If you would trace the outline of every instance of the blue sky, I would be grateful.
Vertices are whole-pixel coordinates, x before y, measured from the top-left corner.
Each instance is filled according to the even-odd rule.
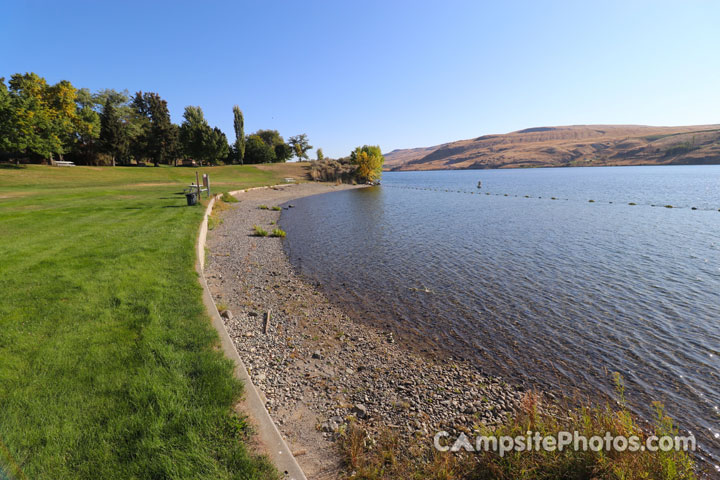
[[[286,137],[307,132],[310,143],[332,156],[343,156],[360,143],[379,144],[383,150],[423,146],[535,126],[600,123],[671,125],[720,123],[720,3],[711,0],[559,2],[549,1],[382,1],[250,2],[74,1],[52,2],[3,0],[0,6],[0,77],[33,70],[53,83],[65,78],[78,87],[155,91],[168,101],[174,122],[180,123],[185,105],[201,105],[210,124],[221,127],[233,141],[231,107],[237,103],[244,111],[247,131],[273,127]]]

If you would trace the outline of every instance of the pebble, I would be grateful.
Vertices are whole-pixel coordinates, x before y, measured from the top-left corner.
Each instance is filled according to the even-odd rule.
[[[430,438],[440,429],[469,430],[480,424],[493,425],[519,407],[524,387],[516,388],[495,377],[484,375],[479,366],[467,361],[451,360],[435,352],[423,355],[407,347],[408,339],[352,320],[323,293],[320,286],[307,281],[295,273],[284,252],[282,239],[249,236],[253,225],[268,226],[279,219],[280,212],[256,208],[261,203],[279,205],[291,199],[254,201],[240,197],[240,202],[222,213],[224,221],[209,234],[206,278],[214,297],[231,307],[235,315],[223,316],[226,327],[244,364],[253,374],[254,381],[265,396],[272,415],[286,435],[293,435],[291,418],[302,404],[318,419],[317,425],[323,436],[332,440],[351,417],[357,418],[371,435],[389,426],[397,426],[397,433],[411,437],[419,433]],[[257,313],[272,310],[272,335],[262,335],[264,316]],[[289,192],[272,192],[278,195],[289,195]]]

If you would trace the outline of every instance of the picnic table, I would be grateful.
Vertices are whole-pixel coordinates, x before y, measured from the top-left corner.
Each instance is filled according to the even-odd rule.
[[[53,161],[53,164],[56,166],[69,166],[67,167],[75,166],[74,162],[70,161]]]

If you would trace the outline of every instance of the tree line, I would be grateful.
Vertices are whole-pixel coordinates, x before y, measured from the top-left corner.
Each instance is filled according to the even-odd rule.
[[[16,73],[6,83],[4,78],[0,78],[0,159],[31,162],[48,161],[55,159],[70,160],[78,164],[94,165],[169,164],[177,165],[179,160],[203,164],[247,164],[285,162],[294,156],[299,160],[308,160],[308,151],[312,149],[305,134],[290,137],[287,143],[277,130],[260,130],[249,135],[245,134],[243,113],[237,105],[233,107],[235,141],[230,145],[225,134],[217,127],[210,127],[200,106],[186,106],[181,125],[172,123],[166,101],[157,93],[140,91],[131,96],[128,92],[105,89],[92,93],[86,88],[77,88],[64,79],[53,86],[35,73]],[[323,153],[318,149],[319,158]]]

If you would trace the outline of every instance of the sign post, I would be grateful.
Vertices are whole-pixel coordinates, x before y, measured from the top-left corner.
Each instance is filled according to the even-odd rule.
[[[207,194],[208,198],[210,195],[210,190],[209,175],[207,174],[203,174],[203,186],[205,187]]]

